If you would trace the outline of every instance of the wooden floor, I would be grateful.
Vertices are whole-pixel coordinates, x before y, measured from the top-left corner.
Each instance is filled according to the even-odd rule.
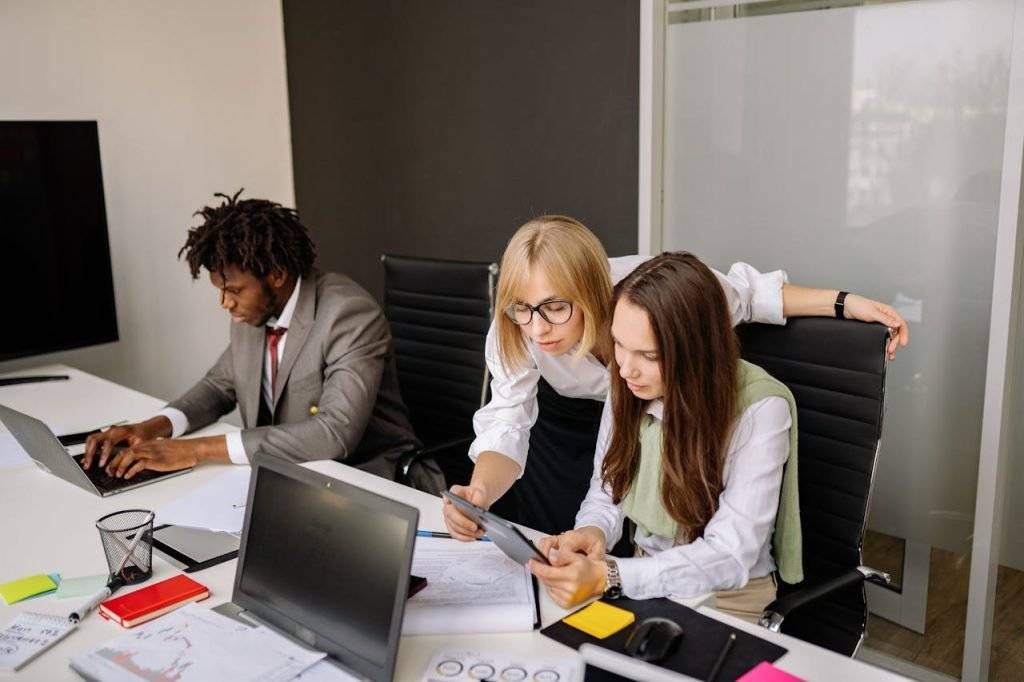
[[[970,563],[968,556],[933,548],[931,554],[925,636],[873,615],[869,616],[868,633],[863,645],[951,676],[959,678],[962,661]],[[1001,566],[998,573],[995,620],[992,639],[993,645],[990,680],[1024,680],[1024,572]],[[864,557],[867,565],[898,574],[902,558],[902,540],[869,531],[865,539]]]

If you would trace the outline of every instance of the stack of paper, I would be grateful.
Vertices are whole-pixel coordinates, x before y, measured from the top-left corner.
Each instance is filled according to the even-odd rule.
[[[324,653],[312,652],[265,628],[251,627],[197,605],[192,604],[171,614],[148,623],[115,638],[96,650],[72,659],[71,667],[85,678],[114,682],[133,682],[145,680],[175,680],[179,682],[197,682],[209,680],[258,680],[262,682],[284,682],[294,678],[325,657]]]
[[[461,542],[453,539],[417,537],[411,573],[428,578],[427,587],[408,600],[403,624],[403,634],[443,634],[528,632],[532,630],[537,619],[536,601],[532,576],[524,567],[509,558],[491,542]]]
[[[0,633],[0,672],[14,672],[61,639],[76,627],[65,617],[32,613],[22,613]]]
[[[158,510],[156,523],[227,532],[236,534],[242,532],[251,468],[246,466],[232,468],[231,470]]]

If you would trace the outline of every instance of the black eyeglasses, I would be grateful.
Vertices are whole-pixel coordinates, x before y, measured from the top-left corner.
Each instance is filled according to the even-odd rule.
[[[512,321],[519,325],[524,326],[531,323],[535,312],[540,314],[541,318],[553,325],[561,325],[569,321],[572,315],[573,307],[571,301],[561,300],[549,300],[532,307],[525,303],[514,303],[506,308],[505,313]]]

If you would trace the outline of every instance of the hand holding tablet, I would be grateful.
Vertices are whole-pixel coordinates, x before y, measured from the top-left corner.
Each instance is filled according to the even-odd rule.
[[[447,491],[442,491],[443,497],[450,502],[458,507],[461,512],[475,521],[479,526],[483,528],[492,541],[509,557],[520,564],[526,565],[530,559],[534,559],[544,564],[549,564],[548,560],[532,542],[528,539],[511,523],[488,511],[471,503],[464,499]]]

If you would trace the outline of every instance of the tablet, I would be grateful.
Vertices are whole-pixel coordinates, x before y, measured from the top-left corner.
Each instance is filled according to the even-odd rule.
[[[466,500],[447,491],[442,491],[442,495],[485,530],[487,535],[508,557],[521,564],[525,565],[531,558],[545,564],[549,563],[540,550],[511,523],[488,511],[471,503]]]
[[[224,532],[170,525],[164,525],[153,529],[153,550],[174,566],[187,573],[194,572],[237,558],[240,541],[237,536]]]

